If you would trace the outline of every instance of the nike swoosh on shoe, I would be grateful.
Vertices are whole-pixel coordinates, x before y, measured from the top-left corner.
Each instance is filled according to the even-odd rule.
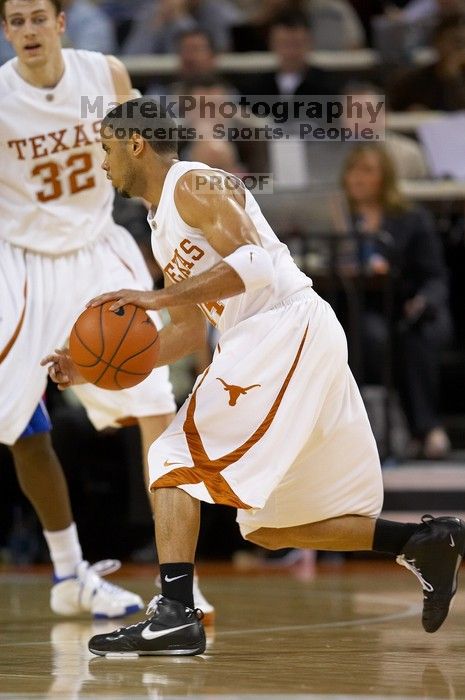
[[[164,636],[168,635],[174,632],[187,628],[191,626],[195,626],[196,623],[190,623],[185,625],[161,630],[153,631],[150,628],[150,626],[145,627],[141,634],[144,639],[148,641]]]

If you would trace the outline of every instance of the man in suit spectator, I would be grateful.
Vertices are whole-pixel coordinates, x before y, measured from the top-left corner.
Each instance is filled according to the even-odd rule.
[[[276,57],[278,66],[275,71],[258,75],[244,84],[245,91],[252,95],[312,95],[337,94],[338,88],[337,82],[330,74],[315,67],[308,65],[308,54],[312,49],[312,32],[306,16],[302,13],[297,12],[281,15],[271,27],[269,35],[269,49]]]
[[[207,76],[213,76],[217,74],[217,55],[212,38],[208,32],[199,28],[193,28],[182,33],[178,38],[176,50],[179,60],[179,65],[175,83],[170,84],[171,94],[185,94],[185,83]]]

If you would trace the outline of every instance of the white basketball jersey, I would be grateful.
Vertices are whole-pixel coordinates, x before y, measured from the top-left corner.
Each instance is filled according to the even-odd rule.
[[[113,99],[114,86],[107,60],[102,54],[83,50],[63,49],[65,68],[62,78],[54,88],[36,88],[22,79],[16,70],[17,58],[0,67],[0,147],[1,158],[0,181],[0,237],[17,246],[48,254],[61,254],[75,250],[95,240],[112,222],[113,188],[100,167],[104,156],[99,140],[100,115],[95,111],[87,116],[81,116],[81,96],[90,96],[92,103],[97,95],[103,96],[104,106]]]
[[[157,261],[167,277],[174,283],[203,272],[222,260],[221,256],[211,247],[201,230],[192,228],[185,223],[178,212],[174,200],[174,193],[177,182],[182,175],[191,170],[212,169],[207,164],[195,162],[181,161],[174,164],[167,173],[158,207],[149,211],[148,220],[152,230],[152,248]],[[255,314],[268,310],[301,289],[312,285],[312,281],[295,264],[286,245],[279,240],[264,217],[259,206],[250,191],[245,189],[246,197],[245,210],[257,230],[262,246],[270,255],[274,266],[275,276],[273,284],[259,290],[245,293],[223,300],[216,300],[200,305],[208,320],[222,332],[236,325],[241,321]]]

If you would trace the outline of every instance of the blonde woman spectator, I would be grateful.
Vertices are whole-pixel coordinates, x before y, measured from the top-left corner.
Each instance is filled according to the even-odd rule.
[[[369,274],[382,276],[388,274],[395,275],[394,323],[395,327],[394,359],[399,392],[418,454],[430,458],[444,457],[449,449],[449,440],[441,424],[438,408],[440,354],[451,336],[451,322],[448,304],[448,281],[441,243],[435,230],[432,219],[426,210],[412,206],[401,194],[393,163],[385,149],[377,144],[360,144],[351,151],[343,168],[342,183],[350,207],[353,229],[360,233],[357,264]],[[363,323],[365,347],[365,370],[367,383],[380,383],[384,364],[389,359],[386,355],[390,321],[384,316],[381,299],[374,292],[368,299]]]

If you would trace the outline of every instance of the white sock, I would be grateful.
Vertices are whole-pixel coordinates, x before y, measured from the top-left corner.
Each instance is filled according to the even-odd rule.
[[[82,552],[78,537],[77,530],[74,521],[68,528],[58,531],[44,531],[43,533],[48,545],[50,555],[54,568],[54,573],[57,578],[66,578],[74,575],[78,564],[82,561]]]

